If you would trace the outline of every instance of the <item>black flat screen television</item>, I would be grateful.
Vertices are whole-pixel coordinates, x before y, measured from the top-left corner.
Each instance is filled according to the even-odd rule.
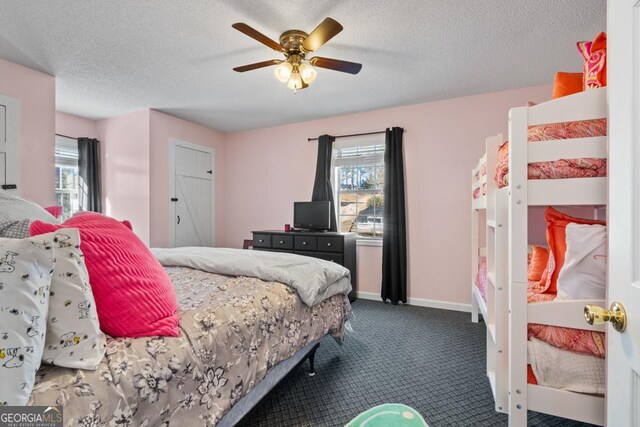
[[[329,201],[315,201],[311,202],[294,202],[294,228],[299,229],[319,231],[328,230],[330,229],[330,213],[331,205]]]

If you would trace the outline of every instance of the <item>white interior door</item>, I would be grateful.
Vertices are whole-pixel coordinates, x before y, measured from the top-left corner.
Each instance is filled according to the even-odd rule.
[[[20,194],[20,162],[19,139],[20,115],[20,103],[17,99],[0,95],[0,191],[8,191],[16,194]]]
[[[607,426],[640,426],[640,0],[608,0],[608,45],[607,49],[609,98],[609,241],[608,305],[617,302],[624,304],[628,318],[627,329],[622,333],[615,330],[610,324],[607,328]]]
[[[173,145],[174,151],[174,172],[172,181],[174,190],[173,195],[173,242],[175,247],[196,246],[213,246],[213,191],[214,185],[213,152],[205,147],[200,147],[183,143],[176,143]]]

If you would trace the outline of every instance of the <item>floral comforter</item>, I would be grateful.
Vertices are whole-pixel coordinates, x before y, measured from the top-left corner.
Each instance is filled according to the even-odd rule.
[[[168,272],[175,286],[179,308],[181,333],[179,337],[152,337],[132,339],[108,338],[106,355],[96,371],[84,371],[44,365],[39,371],[29,405],[63,405],[65,425],[102,426],[158,426],[178,423],[183,426],[214,426],[232,406],[264,378],[270,368],[291,356],[305,345],[327,334],[342,342],[351,308],[347,296],[336,295],[312,307],[305,306],[294,290],[280,283],[263,281],[253,278],[223,276],[183,267],[167,267]]]

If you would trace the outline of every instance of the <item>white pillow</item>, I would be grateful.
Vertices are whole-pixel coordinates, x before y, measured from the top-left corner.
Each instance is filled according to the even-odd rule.
[[[588,225],[569,223],[566,228],[566,250],[564,263],[558,277],[557,288],[558,292],[557,299],[606,299],[606,227],[602,225]]]
[[[39,368],[44,347],[51,278],[55,262],[52,241],[53,233],[24,239],[0,239],[0,376],[2,383],[0,390],[0,404],[11,405],[26,405],[33,387],[36,372]]]
[[[32,202],[10,194],[4,191],[0,191],[0,221],[13,220],[29,219],[33,221],[38,220],[49,223],[58,224],[60,221],[40,206]]]
[[[106,338],[100,329],[95,302],[89,283],[88,274],[80,246],[80,235],[78,229],[59,229],[55,234],[52,243],[55,249],[56,262],[52,278],[46,339],[43,357],[45,363],[71,368],[95,370],[104,356],[106,345]]]

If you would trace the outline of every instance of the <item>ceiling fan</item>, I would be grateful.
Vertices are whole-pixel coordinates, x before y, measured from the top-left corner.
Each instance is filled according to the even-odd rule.
[[[324,68],[357,75],[363,66],[358,63],[317,56],[307,59],[306,55],[318,49],[343,30],[342,25],[333,19],[328,17],[309,34],[299,30],[288,30],[281,34],[278,43],[244,23],[234,23],[232,27],[272,49],[283,54],[286,59],[274,59],[233,68],[237,72],[244,72],[270,66],[277,65],[275,72],[276,77],[291,89],[295,90],[307,88],[316,77],[317,73],[314,67]]]

